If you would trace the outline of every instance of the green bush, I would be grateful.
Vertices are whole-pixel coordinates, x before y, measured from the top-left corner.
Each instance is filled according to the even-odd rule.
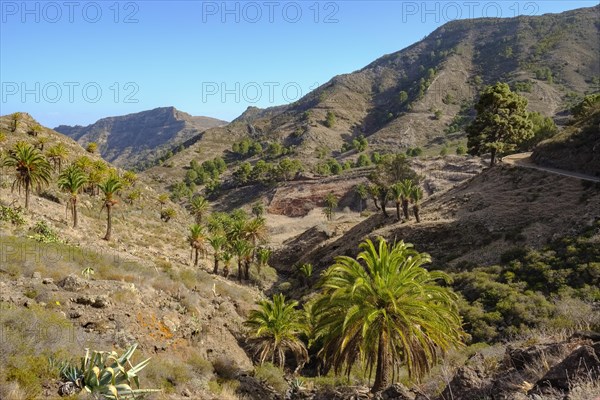
[[[284,377],[283,371],[278,368],[271,363],[266,363],[255,368],[255,376],[260,379],[263,380],[279,393],[282,395],[284,395],[288,389],[288,384]]]
[[[23,225],[25,222],[21,208],[13,208],[5,206],[0,205],[0,221],[9,222],[14,225],[19,226]]]

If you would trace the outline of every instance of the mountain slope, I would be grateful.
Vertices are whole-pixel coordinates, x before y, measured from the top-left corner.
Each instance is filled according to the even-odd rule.
[[[276,141],[293,148],[297,156],[309,165],[317,163],[317,155],[323,148],[341,161],[349,155],[339,152],[342,145],[360,135],[367,136],[371,149],[383,151],[402,151],[409,147],[420,146],[434,153],[447,146],[452,147],[464,140],[463,125],[471,117],[473,104],[481,87],[500,81],[508,82],[529,100],[529,109],[556,118],[577,98],[596,89],[600,79],[600,50],[598,14],[600,6],[574,10],[558,14],[500,19],[492,18],[453,21],[444,25],[419,42],[398,52],[384,56],[358,71],[336,77],[293,104],[261,110],[251,107],[224,129],[208,130],[205,135],[189,148],[175,155],[168,163],[174,167],[168,171],[159,167],[153,171],[171,183],[182,178],[185,172],[182,168],[193,159],[201,162],[206,159],[203,149],[208,148],[212,158],[215,151],[226,151],[229,147],[222,141],[225,135],[231,142],[249,136],[264,143]],[[329,128],[325,123],[328,111],[336,116],[336,123]]]
[[[157,153],[165,152],[180,145],[199,134],[206,129],[226,124],[225,121],[207,117],[195,117],[171,107],[165,107],[122,116],[104,118],[89,126],[60,126],[54,129],[74,139],[84,146],[91,142],[97,142],[100,152],[105,159],[121,167],[132,168],[150,163],[157,157]]]

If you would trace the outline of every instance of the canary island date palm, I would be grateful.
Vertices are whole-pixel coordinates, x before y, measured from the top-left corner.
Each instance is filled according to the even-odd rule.
[[[304,331],[304,325],[302,321],[302,312],[296,308],[298,301],[285,301],[284,294],[275,294],[272,300],[265,299],[258,302],[258,309],[251,311],[248,319],[244,324],[252,330],[250,345],[255,357],[261,365],[266,362],[276,364],[282,369],[285,365],[287,351],[293,353],[296,359],[298,370],[305,363],[308,358],[307,350],[303,342],[298,338]]]
[[[195,219],[198,224],[202,223],[202,220],[208,211],[210,207],[210,203],[203,197],[198,195],[193,197],[190,203],[189,208],[190,212]]]
[[[68,153],[68,149],[61,143],[51,147],[47,150],[46,155],[53,163],[54,169],[58,166],[58,172],[60,173],[62,170],[62,164],[64,160],[66,160]]]
[[[218,235],[214,235],[216,236],[211,236],[208,240],[210,244],[213,249],[213,254],[214,264],[213,273],[218,275],[219,267],[219,262],[222,256],[225,247],[227,243],[226,237]]]
[[[194,266],[198,266],[199,258],[199,254],[205,254],[207,245],[207,237],[202,226],[198,224],[195,224],[190,227],[190,233],[188,237],[188,241],[194,255]]]
[[[236,239],[231,245],[231,249],[237,258],[238,268],[238,281],[242,282],[242,266],[244,261],[248,255],[252,253],[252,248],[249,242],[243,239]]]
[[[322,342],[323,346],[319,353],[325,363],[339,373],[343,369],[348,375],[351,369],[360,359],[370,377],[375,366],[375,378],[372,391],[376,393],[389,385],[401,366],[405,366],[411,379],[419,381],[449,348],[460,345],[464,335],[456,303],[457,296],[448,288],[437,285],[437,281],[449,281],[449,277],[442,272],[426,270],[423,266],[431,261],[430,255],[416,252],[411,245],[400,241],[390,248],[384,239],[379,239],[378,248],[369,239],[360,245],[362,251],[355,259],[345,256],[337,257],[335,263],[324,273],[321,284],[323,292],[312,307],[315,314],[315,342]]]
[[[41,187],[49,184],[51,176],[51,167],[49,163],[39,150],[32,146],[23,142],[18,142],[13,149],[9,151],[8,155],[1,164],[6,167],[11,167],[16,169],[16,175],[12,187],[13,191],[16,187],[20,192],[23,188],[25,192],[25,209],[29,208],[30,193],[33,186]]]
[[[98,185],[98,187],[102,192],[104,196],[102,209],[106,208],[107,212],[107,229],[105,237],[103,239],[107,241],[111,240],[112,226],[112,208],[117,204],[117,200],[115,198],[116,193],[121,189],[122,183],[118,177],[114,176],[109,176],[109,178],[103,182]]]
[[[420,206],[419,202],[422,200],[423,196],[423,191],[421,187],[417,186],[413,186],[409,192],[409,196],[410,200],[413,205],[413,212],[415,216],[416,222],[419,223],[420,221]]]
[[[69,193],[70,195],[69,200],[67,204],[67,208],[70,209],[73,221],[73,228],[76,228],[78,224],[78,220],[77,203],[79,194],[87,182],[87,174],[78,167],[72,164],[59,175],[57,184],[60,189]]]

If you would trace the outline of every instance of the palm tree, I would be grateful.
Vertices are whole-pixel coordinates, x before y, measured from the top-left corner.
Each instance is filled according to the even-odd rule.
[[[359,197],[359,214],[362,213],[363,209],[363,205],[366,200],[368,197],[368,188],[362,183],[357,185],[355,189],[356,193]]]
[[[308,359],[308,354],[305,345],[298,337],[304,330],[300,311],[296,309],[298,301],[290,301],[286,302],[284,294],[275,294],[272,300],[263,299],[257,303],[259,308],[250,312],[249,319],[243,323],[252,329],[252,337],[249,344],[261,366],[264,362],[270,361],[283,369],[286,359],[285,355],[288,350],[295,355],[297,363],[296,371],[300,369]]]
[[[195,254],[194,261],[194,266],[196,267],[198,266],[199,256],[200,253],[205,254],[206,248],[207,237],[204,232],[204,228],[199,224],[195,224],[190,227],[190,233],[188,237],[188,241],[190,245],[192,250]]]
[[[52,161],[54,165],[54,170],[58,166],[59,174],[62,169],[62,163],[66,158],[68,153],[68,149],[61,143],[56,145],[49,148],[46,153],[47,157]]]
[[[87,181],[87,176],[81,169],[74,165],[72,165],[59,175],[57,184],[60,189],[69,193],[70,195],[69,201],[67,205],[67,209],[70,205],[73,221],[73,228],[77,228],[78,222],[77,203],[78,199],[78,195]]]
[[[338,204],[338,200],[336,196],[331,192],[329,193],[328,193],[324,200],[325,204],[324,213],[329,221],[331,221],[335,213],[335,208],[336,208]]]
[[[230,270],[231,262],[233,258],[233,254],[229,251],[224,251],[221,257],[223,261],[224,265],[223,270],[223,275],[226,279],[228,277]]]
[[[252,252],[250,244],[246,240],[242,239],[237,239],[233,241],[231,246],[233,253],[236,255],[238,264],[238,281],[242,282],[242,264],[247,254]]]
[[[410,201],[412,202],[413,206],[413,212],[415,216],[416,222],[419,223],[420,221],[420,213],[419,215],[420,207],[419,203],[421,199],[422,201],[423,195],[423,191],[421,187],[417,186],[413,186],[409,194]]]
[[[262,217],[265,211],[265,208],[263,202],[259,201],[257,201],[252,205],[252,209],[251,211],[253,215],[257,218],[258,218]]]
[[[402,192],[401,195],[402,207],[405,219],[408,220],[409,218],[409,202],[410,194],[413,190],[416,185],[413,180],[409,179],[405,179],[399,182]]]
[[[449,348],[460,345],[464,335],[456,303],[457,295],[448,288],[435,284],[439,280],[449,282],[449,277],[444,273],[437,271],[430,272],[422,266],[431,261],[430,255],[416,252],[409,243],[398,242],[390,250],[385,240],[380,238],[378,249],[369,239],[360,245],[362,251],[356,259],[340,255],[323,276],[321,284],[324,290],[313,307],[316,314],[315,340],[322,340],[323,346],[320,354],[326,364],[338,372],[344,367],[347,374],[359,358],[370,374],[375,365],[375,380],[371,391],[376,392],[388,386],[402,365],[406,366],[410,378],[418,381]]]
[[[373,201],[375,206],[376,210],[380,210],[380,205],[379,207],[378,200],[380,191],[380,187],[378,185],[372,184],[367,185],[367,190]]]
[[[20,194],[22,187],[25,191],[25,209],[28,209],[31,188],[35,185],[39,188],[44,185],[48,185],[51,177],[51,168],[48,162],[38,149],[24,142],[18,142],[15,146],[13,150],[9,151],[8,155],[3,162],[2,166],[16,168],[16,176],[12,186],[13,192],[16,186]]]
[[[268,265],[268,262],[272,252],[271,250],[265,247],[262,247],[257,250],[257,266],[258,274],[260,275],[262,268]]]
[[[393,199],[394,199],[396,207],[396,212],[397,220],[400,221],[401,219],[401,215],[400,208],[401,210],[402,197],[404,192],[403,188],[403,184],[397,183],[390,187],[390,191]]]
[[[242,234],[244,238],[250,241],[253,247],[252,258],[255,259],[256,255],[256,251],[258,244],[264,242],[266,239],[267,235],[266,220],[261,217],[257,217],[245,223],[244,225]]]
[[[216,236],[211,236],[208,240],[213,249],[214,262],[214,266],[213,273],[218,275],[219,264],[219,260],[221,259],[224,248],[227,243],[227,239],[224,236],[218,235]]]
[[[103,182],[98,185],[99,189],[103,192],[104,196],[102,209],[106,208],[107,212],[107,229],[105,237],[103,239],[107,241],[111,240],[112,218],[111,212],[113,206],[117,204],[117,200],[114,199],[114,195],[121,189],[122,183],[118,177],[110,175],[107,180]]]
[[[191,214],[195,217],[196,223],[202,223],[202,219],[204,215],[209,211],[210,205],[208,201],[202,196],[197,195],[193,197],[190,203],[189,209]]]

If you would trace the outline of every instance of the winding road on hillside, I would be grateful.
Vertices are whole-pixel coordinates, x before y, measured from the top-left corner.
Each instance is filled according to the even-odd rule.
[[[555,174],[574,178],[589,181],[596,182],[600,182],[600,178],[585,174],[554,168],[541,166],[534,164],[530,157],[532,153],[530,151],[525,153],[520,153],[507,156],[502,158],[502,162],[511,165],[519,166],[519,167],[535,169],[544,171]]]

